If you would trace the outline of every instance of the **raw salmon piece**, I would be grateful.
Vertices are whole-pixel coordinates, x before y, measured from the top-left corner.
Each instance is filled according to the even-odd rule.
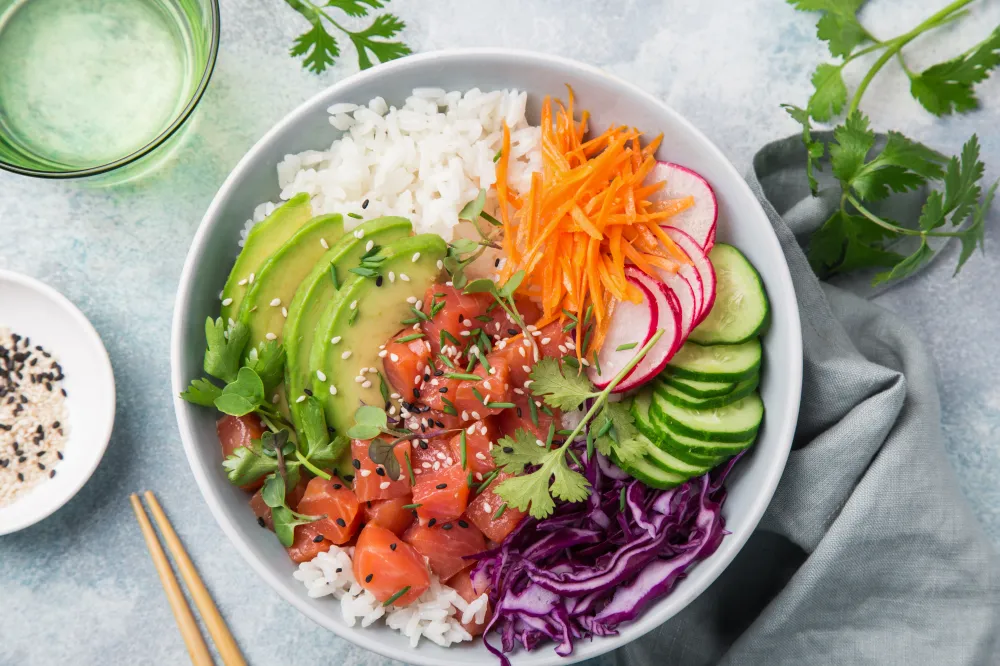
[[[412,396],[412,390],[419,387],[423,374],[430,362],[431,348],[430,344],[424,338],[414,339],[403,343],[397,342],[398,338],[413,334],[413,329],[407,328],[401,331],[385,345],[385,355],[382,359],[386,379],[393,388],[407,400]]]
[[[426,558],[431,569],[441,580],[446,580],[474,564],[474,560],[465,557],[477,554],[485,550],[485,540],[480,530],[462,517],[457,520],[441,523],[429,527],[418,523],[413,525],[404,533],[402,538]]]
[[[494,299],[488,294],[465,294],[460,290],[445,284],[434,284],[426,291],[422,305],[423,311],[429,315],[434,304],[442,301],[446,304],[428,320],[422,321],[421,327],[431,345],[432,351],[435,355],[441,352],[442,330],[452,337],[444,337],[444,344],[449,347],[458,346],[460,351],[464,351],[471,340],[471,336],[463,336],[462,332],[479,328],[483,323],[475,318],[483,316]],[[459,341],[456,346],[455,340]]]
[[[412,499],[409,494],[401,497],[384,500],[376,500],[363,503],[362,508],[365,523],[375,525],[388,530],[398,535],[402,534],[414,521],[415,515],[412,509],[403,507],[412,503]]]
[[[466,470],[477,474],[486,475],[496,467],[491,452],[493,444],[499,437],[499,431],[495,422],[496,417],[489,417],[483,420],[475,422],[468,426],[464,431],[466,454]],[[462,433],[450,439],[451,456],[457,461],[461,461]]]
[[[430,579],[426,563],[417,550],[390,531],[375,525],[365,525],[358,539],[353,560],[353,573],[359,584],[374,595],[378,601],[385,602],[405,588],[410,588],[392,603],[400,608],[417,600],[430,585]]]
[[[311,523],[318,533],[334,544],[340,545],[350,540],[358,530],[362,516],[359,502],[350,487],[337,477],[328,480],[316,477],[309,481],[304,494],[294,510],[303,515],[326,517]]]
[[[390,478],[383,467],[374,463],[368,455],[370,441],[364,440],[352,440],[352,463],[356,471],[353,483],[356,496],[359,502],[397,498],[410,494],[410,483],[407,467],[406,459],[411,453],[410,441],[399,442],[394,448],[393,452],[399,464],[401,474],[395,479]],[[392,442],[383,438],[386,443]]]
[[[426,473],[417,478],[417,482],[413,489],[413,503],[421,505],[416,509],[421,523],[429,525],[451,521],[460,517],[465,510],[469,495],[469,488],[467,484],[467,472],[456,464],[449,467]]]
[[[466,511],[466,515],[469,521],[476,525],[488,539],[497,543],[501,543],[519,523],[526,514],[512,507],[506,507],[499,518],[493,518],[505,501],[493,492],[498,484],[513,476],[505,472],[500,472],[496,478],[485,491],[480,494],[471,501]]]
[[[216,425],[217,433],[221,445],[223,458],[229,457],[238,447],[250,447],[253,439],[260,439],[266,428],[258,417],[252,413],[244,416],[238,417],[227,415],[218,420]],[[252,492],[258,489],[263,485],[264,479],[262,478],[257,481],[240,487],[243,489]]]
[[[447,586],[454,588],[465,601],[470,603],[489,590],[486,580],[481,581],[478,585],[471,577],[469,570],[465,568],[448,581]],[[492,616],[492,608],[487,603],[487,613],[482,623],[476,623],[473,618],[469,623],[462,623],[463,628],[474,637],[483,633]]]

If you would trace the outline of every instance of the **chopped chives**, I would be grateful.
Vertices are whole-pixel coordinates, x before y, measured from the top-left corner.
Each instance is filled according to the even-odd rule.
[[[411,586],[407,585],[395,593],[382,604],[383,607],[389,606],[397,600],[408,592],[411,588]]]
[[[509,402],[490,402],[485,404],[486,408],[506,409],[510,408],[514,408],[517,406],[513,403]]]
[[[479,381],[483,379],[483,377],[474,374],[468,373],[447,373],[443,376],[450,379],[468,380],[475,381]]]
[[[485,219],[491,224],[495,226],[502,226],[502,223],[494,217],[488,213],[482,210],[481,216]]]
[[[419,323],[420,319],[415,317],[411,317],[403,320],[401,322],[404,326],[408,326],[414,324]]]
[[[578,320],[577,316],[563,308],[561,312],[574,322],[577,322]]]
[[[612,421],[608,418],[599,430],[596,435],[597,437],[601,437],[607,434],[610,430],[612,426]]]
[[[409,452],[405,452],[404,455],[405,460],[411,485],[411,486],[415,486],[415,475],[412,466]]]
[[[636,342],[631,342],[620,345],[616,347],[616,351],[623,351],[630,350],[636,347],[639,344]]]
[[[534,400],[529,396],[529,401],[528,399],[531,420],[533,424],[537,427],[539,424],[537,407]]]
[[[580,365],[578,360],[573,356],[569,356],[562,357],[562,361],[566,364],[575,369],[579,369]]]
[[[460,458],[462,469],[467,469],[467,437],[466,430],[462,429],[460,436]]]
[[[507,508],[507,504],[506,502],[501,505],[493,515],[492,520],[497,520],[503,515]]]
[[[442,411],[452,416],[457,416],[458,412],[453,403],[447,398],[441,397],[444,404]]]
[[[441,337],[446,337],[452,341],[456,345],[461,346],[462,343],[453,335],[447,330],[441,330]],[[444,346],[443,341],[442,342],[442,346]]]
[[[477,495],[482,493],[499,474],[499,469],[495,469],[489,474],[479,486],[476,492]]]
[[[425,313],[411,305],[410,310],[420,319],[426,321],[430,321],[430,317]]]
[[[571,330],[576,327],[577,323],[575,322],[571,322],[567,324],[562,328],[562,332],[567,333]]]
[[[349,272],[354,273],[363,277],[374,277],[378,275],[378,273],[370,268],[362,266],[351,268],[350,267]]]
[[[403,343],[407,342],[421,338],[426,336],[422,333],[414,333],[397,339],[396,342],[399,343]]]
[[[330,269],[330,273],[333,284],[335,289],[338,290],[340,289],[340,285],[337,274],[337,270],[335,265],[331,264]]]
[[[407,509],[412,509],[414,510],[419,508],[422,507],[422,503],[413,503],[415,504],[410,504],[404,505],[400,508]]]
[[[567,452],[577,465],[583,470],[584,467],[574,451],[570,448],[566,448]]]
[[[349,212],[351,213],[348,213],[348,216],[355,219],[363,219],[363,217],[359,214],[353,212]]]
[[[478,390],[476,387],[472,387],[472,392],[478,401],[484,404],[485,404],[485,400],[483,395]]]
[[[598,375],[602,374],[596,350],[594,350],[592,356],[595,368],[598,374]]]
[[[626,504],[626,491],[628,486],[623,486],[620,493],[620,511],[624,512]]]
[[[493,162],[495,163],[499,161],[501,159],[502,155],[502,149],[497,151],[493,158]]]
[[[555,421],[553,420],[549,425],[548,433],[546,439],[546,448],[550,449],[554,438],[556,428],[555,427]]]
[[[355,307],[351,312],[349,316],[348,321],[349,326],[353,326],[357,319],[359,314],[359,309]]]
[[[491,318],[485,315],[478,315],[474,318],[477,320],[484,323],[489,323],[493,320]]]
[[[586,447],[588,460],[592,460],[594,455],[594,440],[593,433],[588,429],[586,437]]]
[[[455,367],[451,360],[443,354],[438,353],[438,357],[441,361],[443,363],[448,367],[454,369]]]
[[[488,373],[492,369],[485,356],[481,352],[477,351],[477,355],[480,362]]]

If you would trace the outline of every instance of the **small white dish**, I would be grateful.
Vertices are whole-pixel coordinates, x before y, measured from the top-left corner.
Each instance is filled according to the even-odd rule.
[[[37,280],[14,272],[0,270],[0,327],[30,338],[33,345],[38,344],[57,357],[64,370],[63,387],[67,390],[68,438],[55,477],[40,482],[8,505],[0,507],[0,535],[16,532],[43,520],[68,502],[83,486],[91,476],[104,455],[113,427],[116,402],[114,377],[107,352],[97,332],[80,310],[59,292]]]

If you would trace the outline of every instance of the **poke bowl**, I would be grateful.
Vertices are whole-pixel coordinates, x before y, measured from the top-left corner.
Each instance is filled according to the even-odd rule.
[[[182,442],[197,483],[220,526],[258,575],[313,621],[368,650],[412,664],[569,664],[612,651],[665,623],[713,583],[749,538],[773,495],[790,450],[801,395],[802,357],[798,311],[788,267],[768,218],[737,171],[707,138],[657,99],[592,67],[552,56],[503,50],[456,50],[409,57],[354,75],[317,95],[284,118],[249,151],[222,185],[196,233],[182,273],[172,326],[172,385]]]

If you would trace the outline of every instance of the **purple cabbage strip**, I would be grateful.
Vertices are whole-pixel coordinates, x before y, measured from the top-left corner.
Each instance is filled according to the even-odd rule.
[[[723,483],[739,456],[712,471],[669,490],[656,490],[628,477],[599,452],[589,461],[581,448],[577,451],[586,462],[584,473],[594,488],[586,503],[560,503],[551,517],[541,520],[528,517],[495,549],[479,554],[472,575],[490,580],[490,601],[494,611],[483,636],[488,648],[506,666],[510,663],[504,653],[513,651],[517,644],[530,651],[548,639],[557,643],[556,652],[564,657],[572,653],[574,639],[614,635],[621,624],[635,619],[653,602],[668,594],[691,566],[715,552],[726,533],[721,512],[726,493]],[[500,633],[499,649],[486,639],[494,629]],[[622,489],[625,493],[625,511],[621,510]]]

